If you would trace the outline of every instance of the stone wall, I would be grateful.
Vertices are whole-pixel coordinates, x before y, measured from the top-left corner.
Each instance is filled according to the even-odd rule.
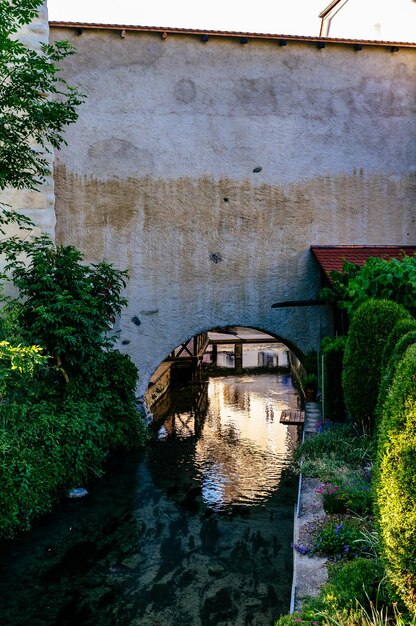
[[[50,165],[50,174],[45,181],[39,188],[39,191],[8,189],[0,192],[0,201],[11,206],[14,209],[30,217],[35,224],[42,230],[50,234],[54,239],[55,233],[55,203],[53,169],[53,152],[46,157]],[[46,1],[39,12],[39,16],[31,24],[24,27],[19,35],[19,39],[26,45],[34,49],[39,49],[42,43],[48,43],[49,35],[48,15]]]
[[[281,48],[276,41],[252,41],[242,46],[237,38],[211,38],[205,45],[197,36],[171,35],[165,41],[156,33],[141,33],[84,29],[80,35],[73,28],[51,28],[52,39],[69,39],[79,52],[65,61],[65,77],[88,95],[77,123],[67,128],[68,145],[57,154],[55,175],[58,241],[78,245],[91,261],[103,258],[129,269],[128,306],[118,326],[119,345],[133,356],[141,371],[141,390],[145,389],[152,373],[172,348],[196,334],[217,326],[234,325],[253,327],[270,332],[301,352],[318,346],[322,336],[332,332],[330,313],[325,307],[271,309],[273,302],[315,298],[320,286],[320,273],[308,249],[311,244],[407,244],[415,242],[416,156],[415,95],[416,51],[408,49],[392,54],[388,48],[365,48],[357,53],[352,46],[330,45],[320,51],[313,43],[293,42]]]

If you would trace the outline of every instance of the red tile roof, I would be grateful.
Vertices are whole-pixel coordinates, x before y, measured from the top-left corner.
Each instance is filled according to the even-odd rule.
[[[416,42],[403,42],[346,38],[340,38],[313,36],[278,34],[212,30],[207,30],[188,28],[182,28],[155,26],[116,24],[93,23],[62,21],[49,21],[50,28],[72,28],[80,31],[84,30],[105,30],[147,32],[154,32],[158,34],[187,35],[206,35],[214,37],[244,37],[255,40],[259,40],[264,39],[269,40],[301,42],[316,44],[332,44],[349,45],[362,44],[368,46],[394,48],[398,47],[407,48],[416,48]]]
[[[347,246],[311,246],[310,248],[314,256],[328,279],[330,280],[329,275],[330,271],[342,271],[343,264],[345,260],[358,265],[363,266],[369,257],[376,257],[384,259],[398,258],[399,259],[405,256],[414,256],[416,253],[416,246],[408,245],[384,245],[371,246],[349,245]]]

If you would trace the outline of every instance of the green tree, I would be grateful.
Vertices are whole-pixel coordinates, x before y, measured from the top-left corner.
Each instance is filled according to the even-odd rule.
[[[10,278],[18,290],[18,299],[6,299],[16,321],[21,336],[26,343],[42,346],[46,353],[54,358],[54,362],[68,382],[72,372],[86,373],[85,368],[89,368],[92,360],[97,359],[102,350],[110,347],[115,339],[107,333],[126,302],[121,294],[128,272],[114,268],[111,264],[103,262],[87,265],[80,251],[71,246],[56,246],[46,234],[27,240],[17,235],[0,241],[0,254],[4,255],[6,262],[3,279]],[[11,211],[4,211],[0,223],[0,233],[5,234],[5,226],[13,224],[24,230],[32,222]]]
[[[413,312],[416,308],[416,257],[405,257],[400,260],[396,259],[386,260],[371,256],[363,267],[346,262],[343,267],[343,272],[331,272],[332,285],[323,289],[320,296],[329,302],[337,304],[339,308],[345,309],[350,313],[364,301],[370,298],[394,300]]]
[[[43,44],[39,50],[30,49],[17,39],[19,29],[30,22],[37,14],[43,0],[0,0],[0,190],[7,187],[35,189],[49,172],[47,154],[53,148],[58,148],[65,142],[63,133],[65,126],[77,120],[76,108],[83,100],[82,94],[60,77],[58,63],[75,51],[67,42],[59,42],[53,45]]]

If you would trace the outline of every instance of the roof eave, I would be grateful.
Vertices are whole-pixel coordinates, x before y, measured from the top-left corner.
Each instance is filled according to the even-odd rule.
[[[57,21],[49,21],[50,28],[67,28],[91,30],[110,30],[140,32],[148,32],[184,35],[206,35],[219,38],[224,37],[232,38],[245,37],[255,40],[280,40],[309,43],[330,43],[343,45],[356,44],[378,47],[389,47],[416,48],[416,42],[403,42],[391,41],[369,40],[346,38],[339,38],[312,36],[246,32],[228,31],[210,30],[154,26],[148,26],[117,24],[111,24],[76,22]]]

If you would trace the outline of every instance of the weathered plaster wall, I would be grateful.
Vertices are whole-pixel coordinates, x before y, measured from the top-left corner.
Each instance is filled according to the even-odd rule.
[[[0,202],[10,205],[14,209],[30,217],[35,224],[54,238],[55,234],[55,204],[53,170],[53,153],[46,155],[50,168],[50,174],[46,179],[44,183],[40,186],[38,191],[8,189],[0,192]],[[24,44],[33,49],[38,50],[42,43],[48,43],[49,35],[48,14],[45,0],[44,4],[41,8],[38,16],[30,25],[24,26],[19,34],[19,38]]]
[[[77,123],[67,129],[68,146],[58,153],[55,174],[58,240],[80,246],[92,261],[103,257],[129,269],[128,307],[119,324],[120,341],[140,366],[143,390],[157,365],[176,345],[197,333],[218,326],[233,324],[256,327],[276,334],[304,351],[319,344],[321,336],[331,332],[329,312],[321,307],[270,309],[273,302],[317,297],[320,275],[308,249],[311,244],[403,244],[415,242],[416,156],[415,81],[416,52],[404,50],[394,54],[384,49],[366,49],[356,53],[351,47],[331,46],[319,51],[312,44],[294,43],[280,48],[276,42],[252,42],[242,46],[238,40],[212,39],[206,44],[187,36],[170,36],[165,42],[155,33],[128,33],[124,39],[117,32],[85,31],[79,36],[69,29],[52,29],[53,39],[70,38],[79,53],[66,61],[66,78],[89,95]]]

